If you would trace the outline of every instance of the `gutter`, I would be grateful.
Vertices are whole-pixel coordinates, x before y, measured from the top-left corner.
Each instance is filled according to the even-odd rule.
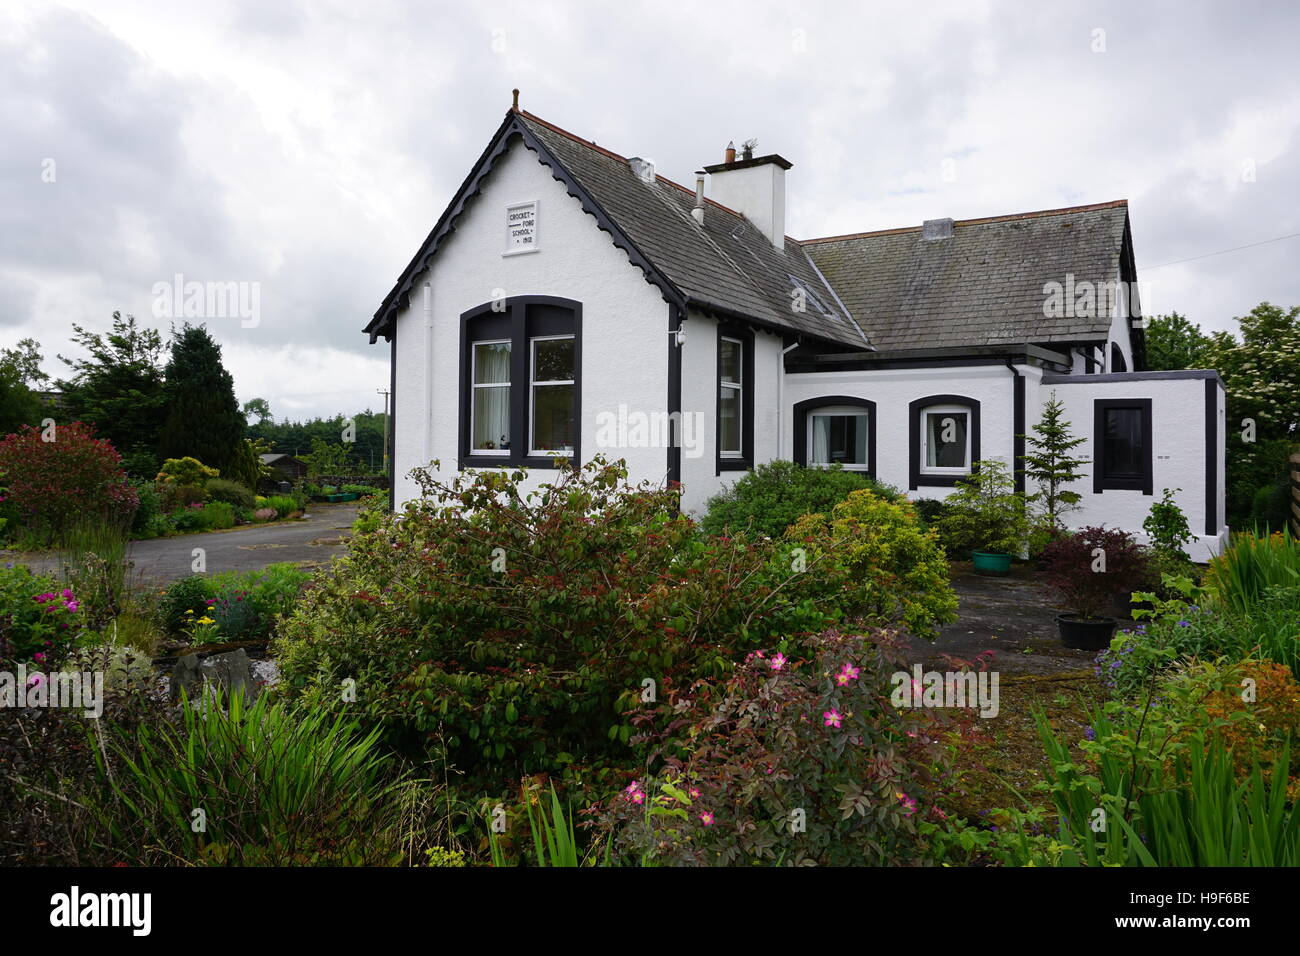
[[[1012,357],[1008,356],[1005,363],[1007,368],[1013,374],[1013,452],[1012,469],[1016,493],[1023,493],[1025,489],[1025,476],[1023,466],[1023,461],[1025,454],[1026,417],[1025,400],[1025,376],[1016,368]]]

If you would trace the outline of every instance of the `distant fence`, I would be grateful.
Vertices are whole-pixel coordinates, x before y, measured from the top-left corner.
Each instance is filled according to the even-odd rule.
[[[1290,506],[1292,532],[1300,538],[1300,452],[1290,456],[1291,499]]]

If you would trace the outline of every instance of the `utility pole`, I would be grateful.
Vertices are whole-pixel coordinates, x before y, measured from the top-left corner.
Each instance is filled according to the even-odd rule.
[[[389,471],[389,401],[390,391],[386,389],[377,389],[377,393],[383,395],[385,400],[384,413],[383,463],[383,473],[386,475]]]

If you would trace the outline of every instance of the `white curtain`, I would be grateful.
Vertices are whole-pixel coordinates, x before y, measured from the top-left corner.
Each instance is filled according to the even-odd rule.
[[[830,429],[831,420],[829,416],[814,416],[812,434],[813,442],[811,462],[817,464],[829,464],[829,451]]]
[[[474,399],[472,446],[474,450],[503,450],[509,447],[510,399],[510,385],[506,384],[485,387],[480,383],[508,383],[510,379],[510,347],[508,343],[475,345],[473,401]]]

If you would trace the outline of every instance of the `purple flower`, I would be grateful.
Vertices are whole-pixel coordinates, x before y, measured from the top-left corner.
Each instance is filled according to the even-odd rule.
[[[1179,620],[1177,623],[1178,626],[1184,628],[1192,626],[1188,620]]]
[[[1096,734],[1094,729],[1090,726],[1086,726],[1084,732],[1086,739],[1091,741],[1095,739]]]

